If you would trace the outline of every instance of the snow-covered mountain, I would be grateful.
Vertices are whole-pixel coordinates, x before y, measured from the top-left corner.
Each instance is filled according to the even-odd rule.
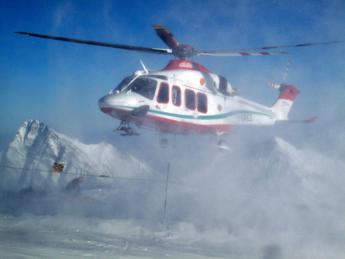
[[[29,187],[42,189],[46,188],[63,187],[72,179],[80,175],[105,175],[115,177],[150,177],[151,171],[147,165],[130,155],[122,153],[112,145],[105,143],[87,145],[68,137],[53,130],[43,123],[36,120],[30,120],[24,122],[18,131],[15,137],[3,154],[1,158],[1,177],[0,186],[2,190],[10,190],[21,189]],[[59,174],[51,172],[54,162],[63,162],[65,165],[64,173]]]

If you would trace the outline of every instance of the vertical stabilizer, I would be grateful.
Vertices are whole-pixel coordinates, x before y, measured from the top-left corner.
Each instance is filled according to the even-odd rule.
[[[278,98],[274,105],[271,107],[272,111],[276,114],[277,118],[277,120],[288,120],[288,114],[292,106],[295,99],[299,93],[299,91],[295,86],[286,84],[280,84],[278,85],[273,85],[275,86],[273,87],[278,89],[280,93]]]

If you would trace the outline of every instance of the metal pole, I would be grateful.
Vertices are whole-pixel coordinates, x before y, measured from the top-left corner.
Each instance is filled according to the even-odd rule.
[[[167,201],[168,189],[169,180],[170,168],[170,163],[168,163],[167,170],[166,180],[165,185],[165,198],[164,203],[163,218],[163,222],[165,222],[166,216],[167,203],[168,199]]]

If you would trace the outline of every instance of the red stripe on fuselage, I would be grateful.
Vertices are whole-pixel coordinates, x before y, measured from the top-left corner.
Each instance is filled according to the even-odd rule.
[[[127,120],[132,121],[138,125],[143,126],[141,125],[147,126],[153,128],[159,129],[160,131],[173,133],[186,134],[193,132],[203,134],[213,133],[211,134],[222,132],[220,133],[225,133],[231,131],[231,126],[227,124],[209,124],[207,125],[175,120],[159,116],[148,114],[140,118],[131,116],[129,111],[116,108],[102,108],[101,110],[105,113],[115,118],[122,120],[126,119]]]
[[[231,126],[226,124],[209,124],[207,125],[203,124],[199,124],[182,121],[174,120],[158,116],[151,115],[147,115],[147,119],[151,121],[162,131],[176,133],[180,133],[185,134],[190,132],[194,132],[204,134],[210,133],[225,132],[229,132],[231,128]]]

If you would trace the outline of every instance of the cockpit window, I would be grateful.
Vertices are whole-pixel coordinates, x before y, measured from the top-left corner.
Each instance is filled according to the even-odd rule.
[[[115,91],[120,92],[133,80],[134,76],[129,76],[125,78],[118,84],[114,90]]]
[[[136,79],[129,85],[128,90],[130,90],[133,92],[135,92],[147,98],[152,100],[154,97],[156,89],[157,83],[157,81],[153,79],[146,77],[140,77]]]

